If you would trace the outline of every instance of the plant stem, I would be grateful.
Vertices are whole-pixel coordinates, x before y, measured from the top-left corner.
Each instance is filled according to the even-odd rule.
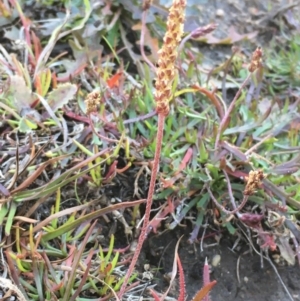
[[[147,200],[145,213],[144,216],[144,222],[139,236],[138,243],[131,262],[127,272],[125,276],[124,281],[119,293],[119,297],[121,300],[124,293],[129,279],[132,274],[142,248],[145,239],[146,239],[149,222],[152,203],[155,188],[157,173],[159,169],[159,164],[162,145],[163,135],[165,116],[162,114],[158,114],[158,122],[157,127],[158,125],[156,140],[156,146],[154,158],[151,175]]]

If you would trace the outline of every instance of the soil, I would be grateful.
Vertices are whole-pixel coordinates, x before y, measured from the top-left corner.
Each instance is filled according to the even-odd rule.
[[[185,276],[187,300],[191,300],[194,295],[202,286],[202,272],[205,258],[207,258],[211,268],[210,280],[216,280],[217,282],[210,295],[212,301],[236,300],[237,301],[252,301],[256,300],[265,301],[281,301],[290,300],[273,268],[266,259],[262,260],[255,252],[251,252],[249,245],[245,243],[239,243],[237,249],[231,250],[236,239],[227,235],[220,239],[219,243],[214,239],[210,238],[203,241],[203,252],[200,251],[200,243],[191,245],[187,243],[187,238],[190,231],[183,232],[179,227],[176,231],[169,231],[159,235],[152,236],[145,247],[142,260],[151,264],[151,267],[159,267],[158,272],[154,273],[155,282],[157,283],[156,290],[163,292],[167,289],[168,285],[165,275],[172,271],[175,246],[179,238],[182,234],[186,234],[180,245],[179,254],[184,270]],[[300,272],[299,266],[288,266],[283,263],[277,264],[274,263],[281,278],[295,301],[300,300],[300,290],[299,286]],[[177,298],[179,290],[179,286],[177,282],[172,289],[170,294]],[[219,255],[221,260],[217,266],[211,266],[213,258]]]
[[[275,37],[279,38],[282,33],[281,28],[288,35],[296,29],[291,27],[288,20],[290,15],[286,12],[290,11],[295,18],[299,13],[300,7],[297,1],[284,1],[280,0],[264,1],[229,0],[225,1],[219,1],[201,0],[197,1],[189,1],[197,4],[187,11],[187,21],[185,25],[185,30],[190,31],[200,26],[204,26],[211,23],[216,23],[218,26],[212,35],[221,41],[228,37],[230,41],[235,38],[229,32],[232,26],[238,34],[245,35],[244,39],[238,41],[233,44],[224,42],[208,44],[194,43],[203,54],[203,63],[209,66],[217,65],[222,62],[232,54],[231,46],[242,46],[243,51],[248,58],[257,46],[268,47],[271,40]],[[255,37],[248,39],[254,33],[256,33]],[[299,23],[297,29],[299,31]]]

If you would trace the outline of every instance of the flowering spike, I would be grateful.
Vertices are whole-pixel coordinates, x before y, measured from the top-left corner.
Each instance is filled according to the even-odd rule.
[[[247,182],[244,192],[243,191],[244,195],[253,195],[257,189],[261,187],[262,183],[262,180],[267,176],[260,170],[256,170],[258,171],[251,171],[249,172],[249,176],[245,178]]]
[[[177,48],[182,37],[183,33],[183,24],[185,16],[185,12],[186,0],[174,0],[171,8],[170,9],[169,15],[167,23],[167,30],[163,40],[163,46],[159,51],[159,55],[157,73],[156,81],[155,86],[156,90],[155,94],[156,108],[157,113],[167,116],[169,112],[169,102],[172,96],[172,85],[176,74],[175,61],[178,55]]]
[[[262,59],[263,53],[262,48],[258,47],[253,53],[250,65],[248,68],[249,71],[252,72],[253,72],[259,68],[263,67],[262,66]]]
[[[96,91],[92,91],[94,92],[89,93],[86,98],[85,101],[87,109],[86,108],[86,113],[89,114],[93,112],[96,112],[97,108],[97,105],[99,105],[101,101],[100,93]]]

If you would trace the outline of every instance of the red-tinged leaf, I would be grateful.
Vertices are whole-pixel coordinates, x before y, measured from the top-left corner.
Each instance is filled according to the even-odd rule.
[[[88,124],[90,124],[90,119],[87,117],[81,116],[74,112],[70,111],[68,111],[64,108],[63,107],[64,115],[65,115],[72,119]]]
[[[172,187],[177,180],[182,177],[181,173],[180,172],[185,169],[188,163],[191,159],[193,154],[193,149],[191,148],[189,148],[186,153],[181,163],[171,179],[168,180],[162,179],[161,180],[163,184],[163,188],[172,188],[177,189],[174,187]]]
[[[218,282],[215,280],[211,282],[205,286],[199,291],[196,294],[192,300],[193,301],[201,301],[205,298],[215,285]]]
[[[190,161],[193,154],[193,149],[191,148],[189,148],[186,153],[178,169],[175,174],[176,174],[180,172],[184,169],[185,169],[189,161]]]
[[[162,301],[164,301],[168,294],[170,290],[173,285],[176,278],[178,268],[177,270],[177,265],[179,257],[178,254],[178,250],[180,242],[183,236],[184,235],[182,235],[177,242],[175,248],[175,255],[174,257],[172,270],[168,289],[166,291],[160,298],[159,300]],[[184,300],[179,300],[181,301],[185,300],[183,299]],[[182,273],[183,275],[183,270]]]
[[[34,48],[35,60],[37,61],[40,55],[42,47],[41,46],[40,40],[39,39],[33,31],[31,31],[31,34]]]
[[[277,248],[277,246],[274,240],[274,238],[272,234],[261,232],[263,233],[258,233],[258,234],[260,238],[263,242],[263,243],[260,247],[263,249],[270,249],[271,251],[275,251]]]
[[[63,155],[63,156],[52,158],[38,166],[36,170],[31,174],[18,186],[13,190],[12,189],[11,193],[14,194],[21,191],[25,189],[34,182],[37,178],[45,169],[48,165],[56,162],[66,157],[66,155]]]
[[[69,251],[67,259],[65,261],[65,265],[71,267],[72,265],[73,260],[75,255],[76,247],[74,245],[70,245],[72,246],[69,246]]]
[[[40,102],[38,98],[36,99],[32,102],[32,103],[30,107],[33,108],[35,108]]]
[[[108,85],[109,88],[113,88],[118,86],[119,84],[119,80],[122,74],[122,72],[118,72],[109,79],[106,81]]]
[[[51,288],[52,291],[55,292],[56,292],[61,289],[64,285],[63,281],[62,281],[57,284],[55,283]]]
[[[165,218],[168,214],[174,213],[175,209],[180,205],[180,199],[178,199],[174,200],[168,197],[167,199],[167,203],[164,204],[159,211],[151,221],[150,221],[147,233],[148,234],[152,231],[154,232],[152,233],[157,233],[157,229],[161,223]]]
[[[106,267],[104,269],[104,273],[107,274],[111,271],[112,267],[112,264],[110,263],[108,263]]]
[[[57,88],[57,76],[55,72],[53,72],[51,76],[52,76],[52,88],[55,89]]]
[[[117,161],[114,161],[109,167],[109,169],[106,175],[105,174],[105,179],[106,181],[113,178],[116,174]]]
[[[73,293],[71,298],[70,301],[72,301],[76,300],[82,290],[83,287],[87,280],[89,272],[92,262],[91,260],[94,253],[93,250],[90,250],[90,251],[87,258],[87,266],[85,270],[83,275],[82,275],[80,283],[75,292]]]
[[[206,287],[210,282],[210,275],[209,266],[207,260],[207,259],[206,257],[203,269],[203,287]],[[209,294],[207,294],[203,299],[203,301],[210,301]]]
[[[184,273],[180,258],[179,259],[179,255],[177,258],[178,269],[179,273],[179,282],[180,286],[179,291],[178,301],[184,301],[185,299],[185,284]]]
[[[36,90],[36,92],[41,95],[42,95],[42,89],[40,76],[37,76],[35,79],[35,85],[34,83]],[[33,107],[32,105],[31,107]]]
[[[86,245],[89,239],[92,234],[92,232],[97,223],[96,219],[91,225],[83,240],[81,241],[80,248],[79,246],[75,253],[73,262],[71,267],[72,269],[68,275],[69,276],[66,282],[65,283],[65,290],[64,294],[68,297],[64,300],[75,301],[80,292],[82,287],[85,283],[87,277],[87,273],[84,273],[82,280],[79,286],[75,292],[74,293],[73,287],[75,280],[77,272],[77,269],[79,265],[84,251],[86,247]],[[90,262],[93,255],[91,251],[90,252],[87,259],[88,261],[87,270],[89,270],[90,266]]]
[[[57,78],[57,82],[63,83],[67,83],[71,81],[70,80],[78,75],[84,70],[87,65],[87,63],[83,63],[76,61],[75,62],[66,60],[62,65],[66,68],[66,72],[62,73],[59,73]]]
[[[158,295],[153,289],[149,288],[150,291],[155,301],[161,301],[159,296]]]
[[[208,284],[210,283],[210,275],[209,266],[207,260],[207,259],[206,257],[203,269],[203,285],[204,287]]]
[[[192,85],[192,88],[195,89],[202,94],[209,98],[209,99],[215,107],[217,111],[219,116],[222,119],[224,117],[224,113],[223,106],[216,96],[215,93],[215,91],[212,91],[212,92],[204,88],[197,85]]]

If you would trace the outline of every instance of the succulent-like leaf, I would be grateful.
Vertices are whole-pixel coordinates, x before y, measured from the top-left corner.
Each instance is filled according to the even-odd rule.
[[[180,258],[177,253],[177,260],[179,275],[179,279],[180,287],[179,292],[178,301],[184,301],[185,299],[185,286],[184,271],[181,263]]]
[[[191,300],[194,301],[203,301],[203,298],[205,298],[211,290],[216,283],[216,280],[215,280],[211,282],[206,285],[199,291],[197,293],[193,299]]]

